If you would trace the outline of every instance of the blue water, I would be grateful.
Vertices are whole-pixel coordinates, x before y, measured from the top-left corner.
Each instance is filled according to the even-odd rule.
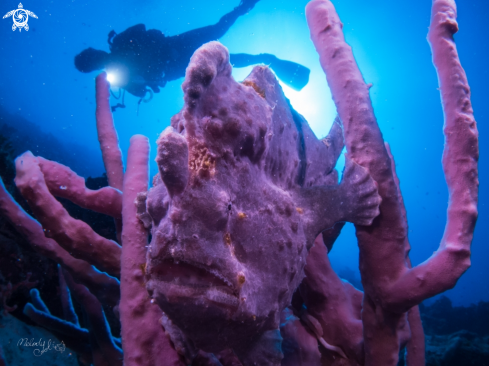
[[[145,23],[148,29],[155,28],[170,36],[217,22],[220,17],[238,4],[237,0],[137,1],[28,0],[22,5],[37,15],[38,19],[29,18],[30,31],[12,31],[12,18],[0,20],[0,106],[37,124],[44,130],[69,144],[76,143],[87,148],[87,168],[92,176],[102,175],[103,170],[95,128],[94,78],[97,73],[83,74],[74,69],[73,57],[88,46],[108,51],[107,34],[112,30],[120,32],[137,23]],[[447,192],[441,165],[443,142],[442,127],[443,119],[437,82],[426,37],[430,14],[431,0],[413,0],[409,2],[379,0],[335,0],[335,5],[343,22],[347,41],[351,44],[366,81],[373,84],[371,95],[376,115],[385,138],[391,145],[395,158],[408,213],[412,264],[418,264],[428,258],[437,248],[443,232],[446,218]],[[240,18],[220,41],[233,53],[271,53],[281,58],[301,63],[311,69],[311,81],[300,93],[285,87],[285,92],[296,109],[306,117],[319,138],[326,134],[335,115],[335,108],[309,34],[304,14],[305,0],[261,0],[249,14]],[[458,0],[460,32],[456,36],[459,53],[472,90],[472,100],[480,135],[480,216],[473,243],[472,267],[447,294],[457,305],[489,300],[489,250],[487,246],[489,217],[488,170],[489,143],[487,121],[489,117],[488,97],[489,33],[486,26],[489,3],[484,0]],[[126,109],[116,111],[115,118],[122,149],[126,153],[130,136],[137,133],[145,134],[154,143],[158,135],[169,123],[170,117],[179,111],[183,105],[181,79],[170,83],[148,103],[142,103],[137,116],[137,98],[126,94]],[[358,253],[352,227],[345,227],[330,256],[337,270],[352,277],[358,276]],[[0,1],[0,13],[4,14],[18,7],[17,1]],[[235,77],[241,81],[252,68],[235,70]]]

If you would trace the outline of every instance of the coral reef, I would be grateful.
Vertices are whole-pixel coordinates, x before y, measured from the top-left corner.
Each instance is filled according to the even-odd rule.
[[[67,348],[63,350],[62,345],[49,331],[39,327],[30,326],[24,322],[11,315],[2,317],[2,327],[0,330],[0,366],[43,366],[47,365],[54,366],[79,366],[76,355]],[[38,341],[45,342],[43,347],[43,344],[36,345]],[[49,341],[52,347],[47,351]],[[56,350],[53,348],[59,345]],[[44,350],[44,353],[40,353]]]
[[[447,336],[435,336],[427,337],[426,342],[426,366],[450,366],[467,365],[480,366],[489,364],[489,336],[480,337],[473,333],[466,331],[460,331]]]
[[[312,0],[305,9],[312,37],[339,113],[326,140],[318,140],[300,115],[290,106],[272,72],[265,66],[256,67],[243,84],[233,80],[227,49],[215,41],[204,45],[193,55],[183,85],[185,105],[158,139],[157,163],[159,170],[149,190],[147,137],[132,137],[125,172],[109,105],[109,86],[103,73],[96,78],[97,128],[109,186],[91,191],[82,178],[63,165],[26,152],[16,159],[16,184],[37,220],[31,218],[0,183],[0,209],[36,251],[61,265],[59,276],[63,315],[53,316],[34,289],[23,312],[64,340],[77,333],[83,347],[76,351],[82,364],[109,365],[328,365],[397,365],[400,350],[406,347],[406,365],[425,365],[425,339],[417,304],[452,287],[470,264],[470,246],[477,215],[477,130],[470,103],[470,90],[452,38],[457,29],[454,0],[434,0],[429,38],[439,78],[445,119],[445,146],[443,164],[450,196],[446,230],[437,252],[423,264],[410,268],[406,214],[393,158],[376,122],[367,86],[343,37],[341,23],[330,0]],[[329,264],[328,255],[346,220],[355,223],[359,248],[363,293],[338,277]],[[87,224],[72,217],[56,198],[71,200],[74,204],[113,217],[116,231],[113,240],[98,234]],[[457,356],[471,334],[451,335],[443,357]],[[346,166],[340,184],[334,166],[344,144],[347,150]],[[83,327],[71,308],[68,288],[84,314]]]
[[[105,360],[111,365],[121,365],[122,356],[121,343],[120,339],[113,337],[108,324],[101,304],[95,296],[84,286],[75,282],[69,273],[64,271],[58,265],[59,275],[60,295],[63,311],[63,319],[59,318],[52,315],[36,289],[31,290],[31,302],[24,307],[24,314],[37,324],[47,329],[71,349],[77,353],[79,362],[84,365],[99,364]],[[88,329],[81,328],[78,317],[73,307],[71,296],[82,306],[86,324]]]
[[[459,306],[453,306],[450,300],[446,296],[442,296],[430,305],[420,304],[420,311],[426,338],[426,366],[457,365],[489,365],[489,302],[481,302],[467,307]]]
[[[22,314],[22,308],[28,297],[29,289],[34,286],[41,288],[47,292],[53,293],[53,289],[49,285],[53,272],[49,261],[33,252],[29,248],[28,244],[22,236],[18,234],[16,228],[2,215],[0,215],[0,267],[0,311],[4,314],[9,313],[13,313],[17,315]],[[15,171],[14,160],[14,149],[9,138],[0,134],[0,176],[5,183],[7,191],[14,195],[15,199],[26,205],[18,191],[14,183]]]
[[[426,335],[446,335],[463,330],[478,334],[480,336],[489,336],[489,302],[480,302],[467,307],[461,306],[453,306],[451,300],[443,295],[430,305],[420,305],[420,311]]]
[[[29,289],[37,285],[37,282],[33,282],[29,281],[32,274],[31,273],[27,273],[26,279],[13,285],[10,281],[6,285],[2,284],[0,286],[0,298],[2,302],[0,304],[0,309],[2,309],[4,314],[10,313],[17,309],[17,305],[9,306],[7,303],[10,299],[13,293],[18,289],[22,287]]]

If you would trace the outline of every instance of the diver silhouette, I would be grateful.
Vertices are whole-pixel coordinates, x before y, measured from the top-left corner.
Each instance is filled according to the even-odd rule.
[[[111,83],[140,98],[139,104],[148,93],[158,93],[168,82],[185,76],[185,71],[192,55],[202,44],[218,39],[224,35],[240,16],[244,15],[252,9],[259,0],[241,0],[240,4],[230,12],[221,17],[217,24],[195,29],[178,35],[166,37],[161,31],[154,29],[147,30],[144,24],[135,25],[118,34],[112,30],[107,37],[111,53],[91,48],[86,49],[75,57],[75,65],[78,70],[85,73],[103,69],[117,78]],[[302,65],[289,61],[282,60],[270,54],[251,55],[247,54],[230,54],[230,62],[235,67],[243,67],[263,63],[268,65],[284,83],[297,90],[301,90],[308,82],[310,70]],[[116,107],[124,107],[124,102]]]

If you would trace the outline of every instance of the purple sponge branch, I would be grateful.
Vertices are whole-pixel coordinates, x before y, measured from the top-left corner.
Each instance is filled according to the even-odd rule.
[[[68,272],[59,268],[59,279],[64,316],[64,320],[52,315],[40,297],[38,290],[31,290],[31,302],[24,307],[24,314],[36,323],[52,332],[55,336],[78,354],[80,363],[89,364],[93,362],[95,366],[108,365],[122,365],[122,351],[117,340],[112,335],[101,304],[95,296],[91,294],[85,286],[76,283]],[[80,327],[78,323],[78,319],[71,304],[70,292],[68,286],[77,302],[81,305],[88,325],[88,330]]]
[[[39,166],[39,160],[27,151],[16,159],[16,175],[15,182],[21,193],[28,202],[36,217],[43,226],[46,236],[52,238],[74,256],[80,259],[86,260],[101,270],[111,275],[120,276],[120,258],[121,248],[117,243],[102,237],[95,233],[86,223],[72,218],[60,203],[51,194],[46,185],[44,176]]]
[[[64,336],[74,337],[78,339],[82,342],[89,342],[88,331],[72,323],[56,317],[49,314],[34,307],[31,303],[27,303],[25,306],[23,311],[25,315],[29,317],[32,321],[57,334],[60,334]]]
[[[110,186],[122,191],[124,174],[123,168],[122,155],[119,146],[119,142],[117,132],[115,128],[113,118],[109,103],[110,92],[109,94],[109,85],[106,73],[103,72],[96,77],[96,114],[97,132],[103,159],[107,174],[108,182]]]
[[[58,264],[58,271],[59,283],[61,302],[63,311],[64,319],[76,325],[79,325],[78,317],[73,306],[70,290],[66,282],[62,267]]]
[[[369,90],[355,62],[350,46],[345,43],[341,23],[332,3],[326,0],[314,0],[307,5],[306,12],[312,39],[320,56],[320,61],[327,78],[340,117],[343,122],[346,146],[350,157],[359,164],[367,168],[379,187],[379,193],[382,197],[381,214],[370,227],[357,226],[357,235],[362,253],[361,273],[369,278],[364,285],[370,287],[380,286],[384,272],[389,272],[391,278],[396,277],[405,270],[404,259],[404,241],[406,230],[399,207],[397,191],[392,175],[390,161],[385,148],[383,139],[375,118],[369,95]],[[380,271],[377,265],[380,261],[385,264]],[[365,248],[368,242],[371,249]]]
[[[433,51],[434,63],[438,71],[445,115],[445,129],[446,141],[443,162],[450,198],[446,230],[438,251],[427,261],[411,269],[408,264],[407,224],[403,207],[400,200],[389,156],[386,150],[376,121],[366,85],[356,64],[350,47],[344,41],[341,23],[330,0],[313,0],[306,9],[312,39],[320,56],[321,65],[325,71],[340,117],[344,124],[346,146],[352,159],[367,169],[378,184],[382,202],[380,209],[381,213],[369,228],[355,225],[360,251],[360,269],[365,290],[362,318],[363,322],[366,358],[365,365],[396,365],[399,347],[407,340],[409,331],[407,318],[405,312],[425,299],[451,288],[470,265],[470,246],[477,216],[477,194],[478,186],[477,171],[478,149],[477,131],[470,102],[470,91],[453,42],[453,35],[457,30],[455,3],[451,0],[434,0],[429,38]]]
[[[109,91],[109,84],[106,77],[106,73],[103,72],[96,77],[96,122],[98,138],[107,175],[109,186],[113,187],[121,191],[123,186],[124,171],[121,151],[119,147],[119,142],[117,132],[115,128],[112,114],[109,103],[110,92]],[[120,237],[122,229],[122,221],[119,217],[115,219],[118,240],[120,241]]]
[[[425,341],[424,332],[419,309],[417,305],[408,310],[408,319],[411,336],[406,346],[406,364],[409,366],[425,366]],[[394,158],[393,158],[389,144],[385,142],[386,149],[391,161],[391,168],[393,173],[393,177],[398,191],[398,198],[400,203],[403,219],[407,226],[407,215],[402,195],[400,189],[400,183],[396,171]],[[408,239],[406,236],[404,248],[407,264],[410,269],[412,267],[411,262],[408,256],[410,249],[410,244]]]
[[[120,364],[122,357],[122,351],[117,345],[116,339],[112,337],[100,302],[87,290],[85,286],[76,284],[70,274],[59,267],[59,281],[61,293],[63,310],[65,315],[63,319],[51,315],[41,298],[37,290],[31,290],[31,302],[24,307],[24,314],[37,324],[47,329],[77,354],[79,362],[84,365],[94,364],[95,366]],[[78,319],[72,307],[70,295],[66,282],[68,283],[86,315],[86,321],[89,326],[89,330],[79,327]],[[63,299],[66,295],[70,300]]]
[[[53,260],[67,269],[76,280],[89,288],[91,292],[95,294],[100,301],[110,307],[114,307],[118,304],[120,296],[119,281],[111,276],[97,270],[86,261],[74,258],[54,240],[44,236],[44,232],[42,226],[35,220],[31,217],[18,205],[7,191],[1,179],[0,180],[0,209],[3,213],[15,227],[17,231],[27,239],[35,251]]]
[[[425,366],[425,338],[423,326],[421,319],[420,311],[418,306],[415,306],[408,311],[408,319],[411,333],[411,337],[406,346],[406,365],[411,366]]]
[[[355,362],[354,364],[362,365],[364,360],[363,338],[361,316],[361,305],[363,294],[347,282],[340,279],[331,266],[328,256],[327,246],[323,242],[322,236],[318,236],[308,256],[305,268],[305,277],[299,289],[306,307],[305,313],[301,318],[313,323],[316,335],[318,339],[322,338],[327,344],[339,348],[338,352],[329,347],[329,351],[324,352],[323,357],[331,361],[336,357],[341,356]]]
[[[316,366],[321,365],[321,355],[318,346],[318,341],[316,337],[307,327],[303,325],[299,318],[295,316],[289,308],[287,308],[282,311],[281,317],[280,332],[283,338],[282,347],[284,358],[281,363],[282,366],[295,366],[299,365]]]
[[[30,290],[30,296],[31,302],[35,309],[36,309],[47,314],[50,314],[50,312],[43,300],[41,298],[39,292],[36,288],[34,288]]]
[[[478,134],[470,99],[470,90],[465,73],[460,63],[453,38],[458,29],[455,2],[451,0],[433,0],[431,24],[428,36],[433,54],[433,61],[437,70],[445,119],[444,127],[445,147],[443,154],[443,166],[449,192],[448,216],[444,234],[438,250],[427,261],[407,272],[396,282],[396,291],[393,291],[389,299],[393,307],[401,308],[419,303],[427,298],[454,287],[458,279],[470,266],[470,247],[477,218],[478,180]]]
[[[77,284],[75,282],[68,272],[64,272],[64,276],[73,296],[79,304],[81,304],[87,317],[89,327],[90,337],[93,336],[96,341],[98,346],[103,354],[106,361],[111,365],[118,366],[122,365],[122,350],[115,344],[101,304],[93,294],[91,294],[85,286]],[[90,338],[90,343],[93,347],[93,340]]]
[[[136,135],[131,138],[127,162],[127,169],[124,180],[123,209],[123,227],[122,238],[123,246],[121,262],[121,295],[120,314],[122,329],[122,339],[124,350],[124,366],[182,365],[178,355],[171,345],[170,341],[166,336],[159,320],[162,316],[162,312],[157,305],[151,301],[145,288],[146,248],[148,244],[148,233],[143,224],[137,217],[137,208],[136,203],[139,193],[147,191],[149,179],[149,143],[147,138],[141,135]]]
[[[110,187],[104,187],[98,190],[91,190],[86,188],[85,183],[85,179],[79,176],[69,168],[53,161],[47,160],[38,156],[39,165],[44,176],[46,185],[53,196],[66,198],[78,206],[111,216],[120,219],[122,208],[122,193],[117,189]]]
[[[477,166],[478,152],[477,131],[470,102],[470,91],[453,42],[453,35],[457,30],[455,2],[447,0],[434,0],[429,38],[432,45],[435,66],[439,74],[445,118],[446,147],[444,153],[443,163],[450,194],[450,202],[447,228],[439,249],[427,262],[408,271],[404,262],[404,242],[407,235],[406,228],[388,155],[374,116],[366,85],[354,61],[351,49],[344,41],[339,20],[331,3],[325,0],[316,0],[309,4],[307,10],[312,37],[321,56],[321,63],[327,75],[340,116],[344,122],[346,144],[353,159],[367,168],[377,182],[383,199],[380,216],[371,228],[356,227],[360,247],[364,248],[362,272],[370,278],[365,285],[371,288],[386,307],[396,312],[403,312],[427,298],[453,287],[460,276],[469,266],[470,245],[477,216]],[[373,264],[386,257],[386,265],[381,268]],[[390,271],[388,277],[384,276],[386,271]],[[372,249],[366,249],[368,242]]]

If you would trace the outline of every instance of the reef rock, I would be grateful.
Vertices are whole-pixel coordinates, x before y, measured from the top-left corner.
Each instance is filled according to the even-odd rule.
[[[47,365],[56,366],[60,365],[69,366],[79,366],[77,358],[74,352],[65,346],[63,340],[55,338],[51,333],[44,329],[39,327],[27,325],[11,315],[4,316],[0,315],[0,328],[2,329],[0,333],[0,364],[20,366],[42,366]]]
[[[489,365],[489,337],[480,337],[474,333],[463,330],[446,336],[436,336],[434,335],[426,337],[426,366],[451,366],[468,365],[478,366]]]

